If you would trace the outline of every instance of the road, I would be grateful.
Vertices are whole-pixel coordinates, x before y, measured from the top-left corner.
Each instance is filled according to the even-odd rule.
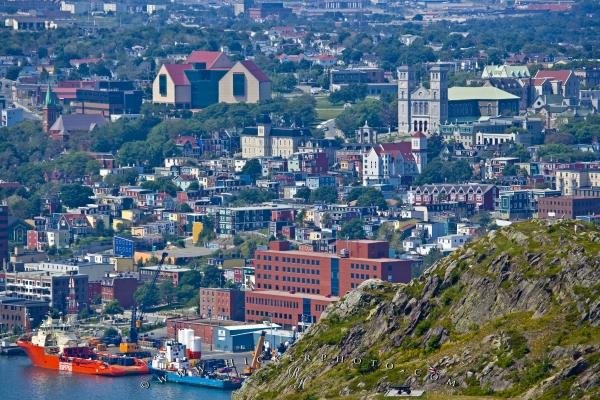
[[[316,127],[324,130],[325,138],[333,139],[337,136],[344,138],[344,135],[342,131],[338,129],[335,125],[335,119],[330,119],[321,123]]]

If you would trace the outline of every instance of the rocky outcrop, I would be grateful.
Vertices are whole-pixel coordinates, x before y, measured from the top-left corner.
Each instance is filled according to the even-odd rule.
[[[365,282],[327,310],[321,320],[280,359],[263,368],[246,382],[243,388],[234,395],[235,399],[263,399],[374,398],[394,384],[408,384],[412,387],[442,393],[449,398],[456,394],[493,395],[528,398],[598,398],[600,342],[600,229],[578,222],[547,223],[539,221],[529,221],[498,230],[445,258],[426,271],[422,277],[406,285],[395,285],[373,280]]]

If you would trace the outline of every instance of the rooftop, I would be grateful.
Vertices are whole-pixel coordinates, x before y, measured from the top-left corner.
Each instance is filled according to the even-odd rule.
[[[456,86],[448,89],[448,101],[453,101],[487,100],[519,100],[519,97],[494,87],[462,87]]]

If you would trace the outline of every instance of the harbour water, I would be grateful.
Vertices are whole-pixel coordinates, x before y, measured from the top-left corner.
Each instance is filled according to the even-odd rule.
[[[24,356],[0,356],[0,399],[5,400],[147,400],[151,399],[166,400],[230,400],[232,394],[223,391],[173,384],[161,384],[151,379],[150,375],[111,378],[71,374],[67,372],[62,372],[42,369],[31,366],[29,359]],[[150,381],[150,387],[145,388],[144,381]]]

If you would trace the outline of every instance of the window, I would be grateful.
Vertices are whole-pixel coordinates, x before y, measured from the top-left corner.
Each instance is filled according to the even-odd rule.
[[[159,77],[159,92],[162,97],[167,96],[167,78],[165,74],[160,74]]]
[[[233,76],[233,96],[245,96],[246,94],[246,79],[244,74],[242,73],[234,73]]]

